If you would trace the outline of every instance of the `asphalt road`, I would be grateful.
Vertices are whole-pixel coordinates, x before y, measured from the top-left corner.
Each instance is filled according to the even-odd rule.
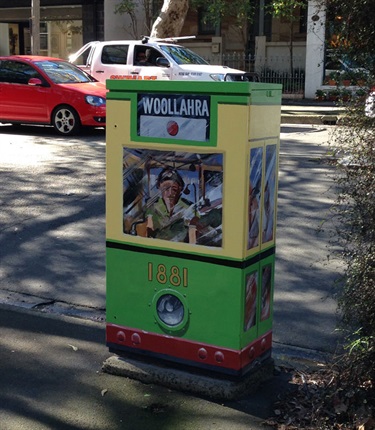
[[[100,321],[104,320],[105,302],[105,131],[98,129],[73,138],[58,137],[51,128],[35,127],[16,128],[0,125],[1,150],[0,161],[0,193],[1,199],[0,226],[0,303],[16,304],[28,308],[38,308],[50,312],[78,313],[82,316]],[[281,129],[281,143],[279,185],[277,245],[274,321],[274,341],[276,346],[288,346],[333,353],[337,341],[336,322],[336,304],[333,298],[334,282],[339,270],[334,263],[328,264],[327,259],[330,229],[328,223],[322,232],[318,232],[321,222],[329,217],[329,211],[333,196],[329,165],[320,161],[326,155],[329,127],[314,125],[284,125]]]
[[[76,138],[58,137],[51,128],[35,127],[23,127],[16,130],[12,127],[2,125],[1,130],[1,205],[3,209],[0,214],[1,236],[1,253],[0,284],[2,290],[27,294],[39,297],[40,304],[54,300],[104,310],[105,304],[105,132],[101,128]],[[35,299],[30,297],[30,303],[35,305]]]

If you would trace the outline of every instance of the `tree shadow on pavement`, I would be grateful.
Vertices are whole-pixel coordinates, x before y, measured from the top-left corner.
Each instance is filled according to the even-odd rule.
[[[5,152],[0,173],[0,188],[2,199],[0,242],[1,269],[0,276],[2,289],[34,295],[49,300],[59,300],[69,303],[104,308],[105,302],[105,148],[103,136],[87,135],[83,138],[70,138],[62,143],[59,139],[50,140],[47,135],[39,134],[29,142],[18,134],[5,150],[13,151],[12,156]],[[17,165],[13,161],[19,151],[19,159]]]
[[[0,395],[2,425],[8,430],[27,428],[35,430],[48,429],[83,429],[104,430],[129,429],[133,430],[156,429],[183,429],[187,430],[206,429],[262,429],[261,421],[272,413],[272,402],[289,386],[285,376],[276,376],[254,392],[237,401],[227,402],[216,402],[156,385],[149,385],[127,378],[101,373],[102,364],[109,354],[105,345],[103,324],[79,320],[75,318],[47,316],[35,311],[20,310],[2,305],[0,315],[0,323],[2,335],[0,342],[0,361],[2,389]]]
[[[274,339],[285,344],[334,353],[341,336],[336,330],[337,324],[336,282],[341,274],[341,262],[328,260],[330,241],[334,228],[330,221],[332,216],[331,209],[334,198],[333,183],[331,179],[332,167],[323,161],[327,148],[314,145],[302,145],[297,141],[290,139],[283,144],[281,149],[278,198],[277,237],[275,281]]]

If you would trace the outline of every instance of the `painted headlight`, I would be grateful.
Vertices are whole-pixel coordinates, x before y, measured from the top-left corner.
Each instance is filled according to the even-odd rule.
[[[169,326],[175,326],[179,324],[183,321],[185,313],[183,303],[174,295],[170,294],[166,294],[159,297],[156,306],[156,311],[158,316],[162,322]]]
[[[87,103],[93,106],[101,106],[106,105],[106,99],[102,97],[96,96],[88,95],[84,97]]]

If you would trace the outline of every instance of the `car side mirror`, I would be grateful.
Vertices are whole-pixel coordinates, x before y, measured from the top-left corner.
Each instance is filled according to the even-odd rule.
[[[170,67],[170,63],[169,62],[166,58],[162,57],[158,57],[156,60],[156,65],[159,67],[168,67],[168,68]]]
[[[30,78],[28,82],[28,85],[33,86],[42,86],[42,82],[41,79],[37,78]]]

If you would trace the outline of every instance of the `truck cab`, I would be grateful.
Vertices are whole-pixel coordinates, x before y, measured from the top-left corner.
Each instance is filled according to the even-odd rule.
[[[252,74],[220,65],[211,65],[201,57],[189,49],[171,42],[177,39],[153,39],[146,37],[139,41],[130,40],[108,41],[102,42],[96,41],[87,43],[78,51],[69,57],[69,61],[80,67],[99,81],[104,82],[108,79],[180,80],[194,81],[251,81],[255,80]]]

